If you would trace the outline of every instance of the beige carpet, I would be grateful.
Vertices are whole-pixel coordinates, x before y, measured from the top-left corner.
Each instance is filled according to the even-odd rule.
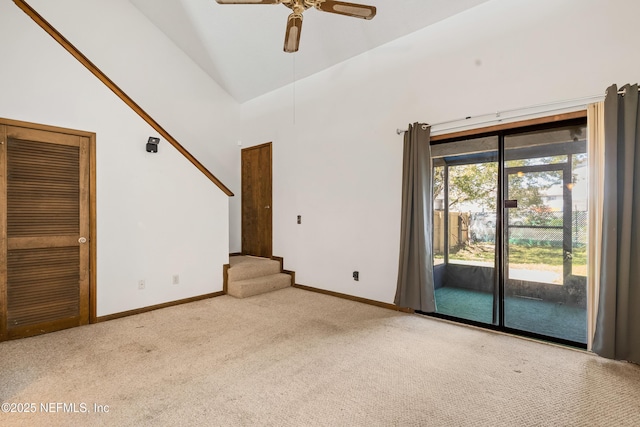
[[[36,414],[0,413],[1,426],[89,426],[94,425],[213,426],[258,425],[291,426],[323,425],[332,426],[640,426],[640,366],[605,360],[585,353],[396,312],[292,288],[286,289],[241,300],[226,296],[32,338],[0,343],[0,401],[17,409],[20,404],[36,404]],[[41,404],[63,412],[65,404],[75,404],[78,413],[44,413]],[[93,413],[94,404],[109,406],[108,413]]]

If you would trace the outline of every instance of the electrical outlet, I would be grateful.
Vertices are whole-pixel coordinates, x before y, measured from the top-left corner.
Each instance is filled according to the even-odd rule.
[[[301,224],[301,215],[297,215],[297,224]]]
[[[172,276],[172,284],[174,285],[178,285],[180,282],[179,274],[178,276],[177,274]]]
[[[145,280],[143,279],[138,281],[138,289],[140,290],[144,290],[146,286]]]
[[[355,281],[359,281],[359,273],[358,271],[354,271],[353,274],[353,278]]]

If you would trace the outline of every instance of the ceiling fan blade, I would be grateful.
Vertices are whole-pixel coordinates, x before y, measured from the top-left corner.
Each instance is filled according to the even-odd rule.
[[[277,4],[282,3],[282,0],[216,0],[217,3],[222,4]]]
[[[297,52],[299,47],[300,37],[303,19],[302,14],[294,13],[289,15],[287,25],[284,46],[284,51],[290,53]]]
[[[376,7],[372,6],[338,1],[333,1],[327,0],[318,2],[315,7],[319,10],[326,12],[338,14],[370,20],[376,15]]]

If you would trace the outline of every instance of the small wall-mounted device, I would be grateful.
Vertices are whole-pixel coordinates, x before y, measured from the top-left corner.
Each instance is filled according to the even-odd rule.
[[[148,141],[146,145],[146,151],[148,152],[157,153],[158,151],[158,146],[160,139],[161,138],[155,137],[149,137]]]
[[[358,271],[354,271],[353,274],[353,278],[355,281],[359,281],[359,273]]]

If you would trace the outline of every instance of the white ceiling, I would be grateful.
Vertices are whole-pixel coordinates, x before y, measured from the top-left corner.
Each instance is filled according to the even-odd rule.
[[[283,52],[284,36],[289,9],[282,5],[221,5],[212,0],[130,0],[138,9],[237,101],[244,102],[330,67],[345,60],[468,9],[489,0],[351,0],[351,2],[364,3],[377,7],[377,16],[369,21],[309,9],[305,12],[299,52],[293,54]]]

